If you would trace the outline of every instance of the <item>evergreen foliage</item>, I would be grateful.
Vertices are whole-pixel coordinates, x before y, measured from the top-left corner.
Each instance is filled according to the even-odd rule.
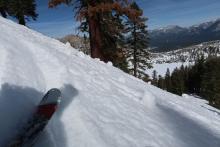
[[[158,77],[158,85],[157,86],[162,89],[165,89],[165,83],[163,78],[160,74]]]
[[[154,70],[152,74],[152,79],[151,84],[155,86],[159,85],[158,84],[158,78],[156,70]]]
[[[202,81],[200,82],[201,86],[200,85],[201,89],[200,95],[206,98],[209,100],[209,104],[214,106],[220,109],[220,59],[219,57],[217,58],[211,58],[207,60],[204,64],[204,72],[202,76]]]
[[[171,77],[169,68],[167,68],[167,69],[164,80],[165,89],[170,92],[172,88]]]
[[[82,22],[80,27],[82,31],[83,30],[88,31],[90,41],[91,53],[92,58],[99,58],[104,61],[109,61],[109,54],[114,56],[118,56],[114,50],[121,49],[119,45],[120,40],[121,36],[121,32],[124,28],[121,28],[122,21],[121,20],[124,16],[130,19],[135,19],[142,15],[142,12],[135,10],[130,8],[130,3],[126,0],[50,0],[49,5],[50,7],[54,7],[62,3],[70,5],[74,4],[73,5],[75,9],[75,14],[76,19]]]
[[[2,17],[6,18],[7,17],[8,5],[8,0],[0,0],[0,13],[2,16]]]
[[[38,15],[36,12],[36,5],[35,0],[0,0],[0,14],[4,17],[6,18],[8,14],[9,15],[16,18],[21,25],[26,25],[26,21],[29,21],[31,17],[35,21]]]
[[[143,17],[139,17],[133,20],[128,19],[126,23],[126,30],[128,33],[127,41],[128,55],[129,60],[132,65],[132,68],[130,68],[131,73],[136,77],[143,78],[146,76],[145,72],[144,72],[146,69],[151,67],[151,65],[149,62],[149,53],[147,50],[149,43],[149,39],[146,22],[147,20],[147,18]],[[136,10],[138,11],[142,11],[139,7],[134,1],[131,5],[131,8]]]
[[[126,42],[124,36],[124,27],[123,20],[118,14],[112,13],[108,13],[104,15],[102,15],[101,23],[101,27],[102,41],[103,54],[106,61],[111,61],[115,67],[117,67],[128,73],[128,65],[125,47]]]
[[[202,77],[204,73],[204,64],[205,60],[203,54],[202,56],[198,58],[194,66],[192,66],[189,72],[188,82],[189,84],[188,83],[189,87],[187,88],[189,88],[189,92],[192,93],[197,93],[197,94],[201,92],[201,85]]]
[[[165,78],[160,77],[157,81],[156,76],[157,78],[156,71],[153,72],[152,80],[152,84],[175,94],[182,95],[183,93],[194,94],[195,94],[204,98],[208,100],[210,105],[214,106],[220,109],[220,57],[210,57],[206,60],[205,61],[204,56],[200,56],[202,57],[199,57],[195,64],[195,65],[188,67],[181,66],[180,68],[176,68],[172,73],[171,76],[168,68],[166,73]]]
[[[138,7],[136,3],[130,3],[133,1],[123,0],[61,0],[49,0],[49,7],[54,7],[58,5],[63,3],[74,7],[75,15],[76,20],[80,21],[80,25],[79,29],[88,35],[90,40],[91,56],[94,58],[100,58],[103,62],[112,61],[113,65],[121,69],[126,72],[129,72],[128,67],[128,63],[127,58],[129,58],[127,47],[131,44],[135,44],[135,60],[135,76],[138,77],[143,78],[148,75],[145,75],[144,71],[150,64],[146,62],[149,58],[149,55],[146,49],[148,46],[148,38],[147,27],[145,23],[147,19],[142,17],[142,10]],[[132,33],[130,37],[127,37],[129,29]],[[131,38],[135,35],[135,39]],[[133,26],[136,26],[135,31]],[[129,22],[130,24],[126,23],[125,21]]]
[[[31,17],[33,20],[37,20],[36,19],[38,15],[36,12],[36,4],[35,0],[9,0],[8,9],[9,15],[10,15],[14,17],[18,20],[19,24],[24,25],[26,25],[26,21],[29,21]]]
[[[170,91],[171,92],[179,95],[183,95],[182,94],[184,91],[184,82],[183,75],[183,71],[179,70],[178,69],[177,67],[173,72],[171,76],[171,83],[172,87]]]

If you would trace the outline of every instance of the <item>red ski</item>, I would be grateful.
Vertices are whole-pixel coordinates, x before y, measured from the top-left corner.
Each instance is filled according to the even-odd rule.
[[[9,147],[29,147],[33,146],[36,140],[40,135],[40,134],[44,129],[53,115],[56,110],[61,98],[61,94],[60,90],[56,89],[50,89],[43,98],[38,106],[36,111],[33,115],[33,116],[28,122],[26,126],[23,130],[9,145]]]

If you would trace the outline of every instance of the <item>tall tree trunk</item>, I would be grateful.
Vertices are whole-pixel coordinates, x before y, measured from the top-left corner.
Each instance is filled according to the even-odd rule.
[[[134,62],[133,60],[134,64],[133,62],[134,66],[134,76],[137,77],[137,54],[136,41],[137,38],[136,33],[136,26],[135,25],[137,24],[134,24],[134,31],[133,29],[134,37],[134,47],[133,58]]]
[[[94,58],[98,58],[103,61],[104,60],[104,56],[101,48],[102,46],[102,44],[101,35],[99,22],[94,18],[90,17],[88,18],[89,24],[89,31],[90,39],[91,53],[91,57]]]
[[[25,27],[26,23],[25,20],[24,15],[20,15],[16,18],[18,18],[19,24],[24,25]]]

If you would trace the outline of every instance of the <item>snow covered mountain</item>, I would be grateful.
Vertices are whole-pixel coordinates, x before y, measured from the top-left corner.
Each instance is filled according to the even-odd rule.
[[[186,28],[178,26],[170,26],[150,31],[149,34],[151,39],[150,44],[151,48],[158,51],[167,51],[174,50],[176,49],[198,44],[203,42],[207,42],[211,41],[220,40],[220,19],[219,19],[212,21],[203,23],[198,25],[196,25]]]
[[[173,51],[156,53],[151,53],[152,62],[155,63],[160,63],[158,64],[167,63],[184,62],[194,62],[199,56],[204,55],[204,57],[213,56],[220,56],[220,41],[218,40],[216,41],[206,42],[196,45],[190,46],[185,48],[179,49]]]
[[[198,58],[199,56],[204,55],[205,59],[206,58],[209,56],[220,56],[220,41],[218,40],[216,41],[205,42],[197,45],[193,45],[185,48],[180,48],[173,51],[164,52],[152,53],[151,54],[151,63],[153,64],[153,68],[151,69],[147,69],[146,72],[148,75],[152,76],[153,71],[156,70],[158,74],[164,77],[168,67],[171,72],[177,67],[179,68],[181,65],[188,66],[194,64],[194,63]]]
[[[188,96],[180,97],[164,91],[153,86],[147,84],[111,66],[111,63],[106,64],[96,59],[92,59],[67,45],[63,44],[58,41],[7,20],[0,17],[0,82],[1,86],[0,91],[0,146],[5,146],[23,126],[46,91],[51,88],[60,88],[62,92],[62,101],[58,111],[36,143],[35,147],[124,147],[220,147],[220,111],[206,104],[206,101]]]

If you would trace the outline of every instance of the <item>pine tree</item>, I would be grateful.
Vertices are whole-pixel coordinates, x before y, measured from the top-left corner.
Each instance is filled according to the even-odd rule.
[[[195,93],[199,95],[200,95],[201,89],[201,87],[202,77],[204,73],[204,65],[205,59],[203,55],[199,57],[197,58],[199,59],[197,59],[195,64],[191,69],[189,72],[189,76],[188,80],[189,78],[188,84],[189,82],[189,92],[191,93]]]
[[[2,16],[2,17],[6,18],[7,17],[8,5],[8,1],[6,0],[0,0],[0,13]]]
[[[153,69],[152,80],[151,84],[155,86],[159,85],[158,84],[158,79],[156,70],[154,70]]]
[[[216,73],[219,75],[215,77],[217,78],[216,79],[214,87],[216,88],[214,88],[214,92],[215,94],[213,98],[214,102],[213,104],[212,102],[213,106],[214,106],[219,109],[220,109],[220,75],[219,77],[220,73],[220,72]]]
[[[111,25],[111,27],[107,27],[107,23],[101,24],[104,22],[110,21],[111,23],[110,24],[115,21],[112,21],[114,17],[111,16],[114,14],[120,16],[126,16],[130,18],[131,19],[133,19],[142,15],[142,13],[141,12],[130,9],[130,5],[127,0],[98,0],[100,1],[92,0],[50,0],[49,6],[54,7],[62,3],[69,4],[69,5],[73,4],[75,8],[76,18],[78,20],[84,23],[83,27],[87,26],[89,34],[91,51],[91,56],[94,58],[99,58],[104,61],[106,61],[103,51],[105,46],[103,40],[104,39],[113,39],[112,36],[116,35],[117,32],[114,25]],[[104,36],[107,31],[112,34],[108,37]],[[103,30],[107,30],[104,33]],[[114,43],[112,46],[115,47]],[[106,18],[111,18],[109,19],[104,19]],[[103,29],[105,27],[108,29]]]
[[[199,56],[199,60],[198,58],[195,68],[196,66],[196,73],[195,77],[196,83],[197,83],[195,87],[196,89],[196,93],[200,94],[201,90],[201,87],[202,77],[204,73],[205,68],[204,70],[204,65],[205,59],[203,54],[200,58]]]
[[[187,66],[185,66],[184,69],[184,76],[183,74],[184,83],[185,91],[183,92],[188,93],[189,93],[189,83],[190,85],[189,80],[189,74],[190,68]]]
[[[160,75],[158,77],[158,85],[157,86],[162,89],[165,89],[165,86],[163,77]]]
[[[128,65],[126,53],[124,47],[125,49],[125,40],[123,34],[124,29],[123,22],[122,18],[116,13],[101,13],[100,16],[100,20],[99,20],[101,24],[100,26],[102,38],[102,45],[101,47],[103,48],[102,52],[103,56],[105,59],[105,61],[111,61],[115,67],[117,67],[124,71],[128,73]],[[89,33],[89,27],[88,22],[86,19],[82,21],[79,28],[82,32],[87,33]]]
[[[188,76],[187,78],[188,74],[187,76],[187,71],[185,69],[184,65],[181,65],[180,69],[179,70],[179,75],[181,78],[181,82],[182,86],[181,84],[182,89],[182,93],[185,93],[187,88],[186,87],[186,83]]]
[[[217,58],[212,58],[207,60],[204,64],[204,73],[202,77],[201,88],[201,96],[205,98],[209,101],[209,104],[214,106],[218,108],[220,108],[220,59],[219,57]]]
[[[103,54],[106,61],[110,61],[112,62],[114,66],[119,68],[126,72],[128,72],[128,64],[125,49],[125,40],[123,34],[124,29],[123,22],[122,18],[118,15],[113,13],[108,13],[104,15],[102,15],[101,23],[102,41]]]
[[[126,31],[128,31],[128,35],[127,40],[128,40],[127,44],[129,49],[128,54],[129,60],[132,64],[133,67],[130,69],[135,77],[143,78],[145,75],[145,71],[146,69],[151,67],[151,65],[149,62],[149,53],[147,50],[149,42],[148,32],[147,31],[147,27],[146,23],[147,19],[143,17],[139,17],[133,20],[128,20],[126,24]],[[131,6],[131,8],[136,10],[138,11],[142,11],[139,7],[134,1]]]
[[[179,95],[182,95],[184,91],[184,83],[183,76],[179,69],[177,68],[175,68],[172,74],[171,79],[172,85],[171,92]]]
[[[37,20],[36,19],[38,15],[36,12],[36,4],[35,0],[10,0],[8,8],[10,10],[8,10],[10,15],[14,17],[18,20],[19,24],[24,25],[26,25],[26,21],[29,21],[31,17],[33,20]]]
[[[165,81],[165,87],[167,91],[171,92],[172,85],[171,81],[171,77],[169,68],[168,67],[165,75],[164,83]]]

